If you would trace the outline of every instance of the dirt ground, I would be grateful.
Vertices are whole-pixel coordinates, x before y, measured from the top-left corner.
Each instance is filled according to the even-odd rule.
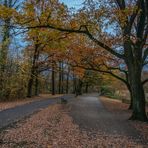
[[[127,116],[127,120],[131,115],[131,111],[129,109],[128,111],[129,104],[122,103],[121,101],[112,99],[105,97],[100,97],[101,100],[104,106],[111,112],[112,112],[117,115],[125,114]],[[143,137],[144,137],[145,141],[148,141],[148,123],[146,123],[138,121],[131,121],[130,123],[134,128],[135,126],[136,130],[140,132]],[[148,106],[146,106],[146,111],[148,116]]]

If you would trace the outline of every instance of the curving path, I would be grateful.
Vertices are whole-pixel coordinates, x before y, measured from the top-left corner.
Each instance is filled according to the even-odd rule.
[[[56,97],[58,98],[55,98],[51,99],[53,98],[37,101],[36,101],[26,104],[12,108],[1,111],[0,112],[0,128],[3,128],[21,119],[34,113],[35,112],[45,108],[52,104],[57,103],[58,99],[59,101],[61,97]],[[69,99],[73,97],[73,95],[67,95],[63,96],[65,99]]]

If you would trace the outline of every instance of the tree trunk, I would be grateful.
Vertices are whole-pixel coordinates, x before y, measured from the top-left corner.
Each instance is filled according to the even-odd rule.
[[[133,109],[133,97],[131,87],[128,81],[128,78],[127,81],[125,84],[126,85],[128,90],[130,94],[130,104],[128,109],[131,110]]]
[[[55,95],[55,77],[54,64],[52,67],[52,95]]]
[[[69,76],[70,70],[68,66],[67,78],[66,83],[66,94],[70,93],[69,92]]]
[[[38,96],[39,94],[39,83],[38,76],[38,72],[36,70],[35,79],[35,96]]]
[[[133,109],[133,98],[131,90],[130,92],[130,97],[131,101],[130,99],[130,104],[128,109],[131,110]]]
[[[79,88],[78,86],[79,90],[79,95],[82,95],[82,89],[83,83],[80,79],[79,82]]]
[[[27,91],[28,89],[27,93],[27,97],[30,97],[28,98],[32,97],[32,92],[33,80],[33,75],[31,75],[31,76],[28,83],[28,87]]]
[[[64,71],[63,67],[64,69],[63,65],[63,61],[61,64],[61,85],[62,83],[61,88],[61,92],[63,95],[64,91]]]
[[[76,92],[76,78],[73,71],[73,94],[77,93]]]
[[[1,48],[0,49],[0,98],[5,99],[5,94],[6,96],[5,92],[6,74],[7,74],[6,71],[7,73],[6,67],[7,61],[8,51],[10,43],[9,41],[10,37],[10,28],[8,27],[10,24],[10,19],[7,20],[3,23],[5,23],[4,27],[2,31],[3,31],[2,41],[1,45],[2,44]]]
[[[88,86],[89,88],[88,82],[86,82],[85,91],[85,93],[88,93]]]
[[[30,78],[28,82],[28,86],[27,97],[32,97],[32,93],[33,83],[35,75],[36,69],[37,71],[37,67],[36,63],[38,59],[39,55],[39,53],[38,49],[39,45],[37,44],[36,43],[33,57],[32,67],[31,68]]]
[[[147,121],[147,118],[145,108],[145,95],[143,86],[141,82],[141,73],[142,69],[136,62],[132,63],[132,61],[128,66],[129,74],[129,78],[130,84],[132,95],[133,101],[132,105],[133,109],[132,115],[130,119],[134,120]]]
[[[66,86],[66,94],[70,93],[69,92],[69,71],[67,75]]]
[[[81,95],[82,95],[82,89],[83,83],[79,78],[78,83],[76,89],[76,96]]]
[[[61,94],[61,62],[59,62],[59,94]]]

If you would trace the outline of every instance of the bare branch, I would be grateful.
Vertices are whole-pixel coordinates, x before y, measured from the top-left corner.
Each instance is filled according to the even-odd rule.
[[[134,11],[130,18],[129,23],[129,28],[131,31],[132,26],[137,15],[139,11],[140,7],[140,0],[137,0],[137,2],[135,6],[137,7],[136,11]]]
[[[146,48],[144,52],[143,59],[143,64],[148,56],[148,48]]]
[[[116,3],[121,10],[125,9],[126,5],[125,7],[125,0],[115,0]]]
[[[145,79],[142,83],[142,85],[145,85],[148,81],[148,79]]]
[[[103,65],[101,63],[97,68],[95,64],[95,66],[92,64],[90,62],[88,67],[87,67],[83,65],[75,64],[76,65],[72,65],[70,66],[77,67],[88,70],[97,71],[101,73],[103,73],[108,74],[121,81],[127,85],[128,85],[128,81],[121,77],[113,73],[112,71],[108,70],[104,70],[99,67]]]

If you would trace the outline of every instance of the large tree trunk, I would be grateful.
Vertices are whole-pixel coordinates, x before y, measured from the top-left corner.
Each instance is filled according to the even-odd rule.
[[[131,110],[133,109],[133,99],[132,92],[130,92],[130,97],[131,101],[130,99],[130,104],[128,109]]]
[[[131,87],[127,79],[127,83],[125,83],[130,94],[130,104],[128,109],[131,110],[133,109],[133,97]]]
[[[39,45],[37,44],[36,43],[33,57],[32,65],[31,69],[30,78],[28,82],[28,86],[27,97],[32,97],[32,92],[33,84],[35,76],[35,72],[37,71],[37,67],[36,63],[38,59],[39,55],[39,53],[38,49]]]
[[[147,121],[147,118],[145,108],[145,95],[143,86],[141,82],[141,74],[142,68],[136,63],[138,62],[130,62],[128,66],[129,73],[129,77],[130,85],[132,93],[133,102],[132,106],[133,110],[132,115],[130,119],[134,120]]]
[[[4,22],[5,24],[3,28],[2,28],[3,30],[2,43],[1,42],[2,45],[0,49],[0,98],[5,99],[6,99],[5,97],[6,93],[5,90],[6,76],[7,72],[6,74],[7,70],[6,67],[7,61],[8,51],[10,43],[9,41],[10,37],[10,28],[8,26],[10,25],[10,21],[9,19]]]

